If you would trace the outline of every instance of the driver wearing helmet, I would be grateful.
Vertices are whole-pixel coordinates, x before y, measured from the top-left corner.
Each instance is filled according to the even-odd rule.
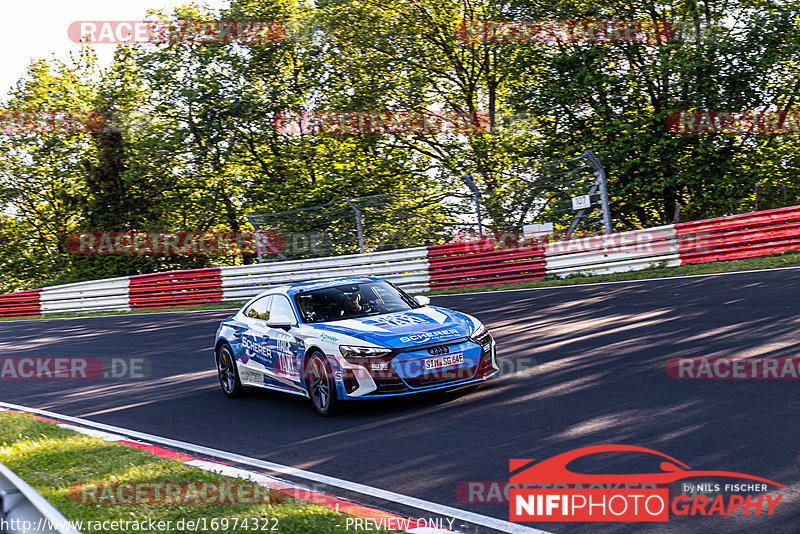
[[[353,293],[347,293],[345,294],[343,315],[344,314],[361,312],[363,308],[361,304],[361,295],[358,291]]]
[[[306,321],[312,322],[317,319],[313,301],[309,295],[305,297],[300,297],[299,302],[301,311],[304,316]]]

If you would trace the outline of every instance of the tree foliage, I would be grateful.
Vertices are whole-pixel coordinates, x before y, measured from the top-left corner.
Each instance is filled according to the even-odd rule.
[[[800,9],[796,3],[773,0],[638,0],[595,3],[578,0],[496,2],[492,0],[235,0],[220,14],[191,4],[167,13],[152,12],[152,18],[188,20],[274,20],[285,24],[284,40],[251,44],[175,43],[118,46],[113,66],[98,69],[90,46],[72,64],[35,60],[1,107],[21,111],[90,111],[104,118],[102,130],[70,133],[0,131],[0,289],[4,291],[107,276],[250,261],[249,257],[166,256],[160,257],[75,256],[66,251],[66,238],[75,231],[248,231],[246,214],[283,211],[412,188],[442,191],[458,188],[466,175],[478,182],[490,222],[514,224],[513,198],[507,192],[515,171],[592,150],[606,167],[614,226],[621,230],[672,222],[680,203],[682,221],[752,210],[754,183],[762,182],[765,208],[796,204],[800,198],[800,138],[796,135],[671,133],[666,126],[669,115],[682,110],[797,110],[800,93]],[[480,42],[463,38],[463,20],[569,20],[680,21],[680,31],[664,42]],[[305,110],[432,112],[473,118],[475,128],[432,135],[415,131],[387,134],[289,133],[275,127],[277,113]]]

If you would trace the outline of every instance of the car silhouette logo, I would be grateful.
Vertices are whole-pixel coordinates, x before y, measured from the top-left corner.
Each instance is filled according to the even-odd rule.
[[[585,447],[566,452],[535,464],[510,477],[510,484],[662,484],[668,484],[682,479],[694,477],[723,477],[747,479],[771,484],[781,488],[786,486],[764,478],[735,472],[723,471],[693,470],[687,465],[672,457],[654,450],[636,446],[610,444]],[[577,459],[588,455],[606,452],[618,452],[621,451],[647,453],[659,456],[667,460],[660,463],[661,473],[613,474],[585,474],[573,472],[567,468],[568,464]],[[512,459],[509,464],[510,471],[514,471],[536,460]]]

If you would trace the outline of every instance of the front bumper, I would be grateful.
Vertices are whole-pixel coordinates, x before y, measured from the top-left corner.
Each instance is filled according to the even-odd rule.
[[[429,391],[451,389],[485,381],[496,376],[499,372],[496,356],[496,344],[493,338],[485,347],[465,338],[444,342],[396,350],[386,356],[361,360],[350,360],[336,375],[337,390],[341,399],[349,400],[379,398],[407,395]],[[424,359],[435,358],[437,354],[455,354],[464,354],[464,364],[426,371],[422,368]],[[428,349],[433,349],[433,356]]]

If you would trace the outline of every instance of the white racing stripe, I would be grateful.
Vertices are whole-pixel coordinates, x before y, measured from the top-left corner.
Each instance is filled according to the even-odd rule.
[[[427,306],[425,307],[413,310],[414,313],[418,313],[426,316],[432,319],[439,324],[444,324],[448,320],[448,316],[445,314]]]
[[[70,422],[131,438],[137,439],[160,445],[232,462],[268,470],[335,487],[348,491],[377,498],[389,502],[482,526],[510,534],[552,534],[548,532],[503,520],[463,510],[374,487],[296,468],[190,443],[158,436],[52,412],[4,402],[0,402],[0,407],[36,414],[41,416]]]
[[[387,333],[391,331],[374,324],[366,323],[352,319],[347,319],[345,320],[341,320],[324,323],[325,326],[336,326],[358,331],[365,330],[384,333]]]

